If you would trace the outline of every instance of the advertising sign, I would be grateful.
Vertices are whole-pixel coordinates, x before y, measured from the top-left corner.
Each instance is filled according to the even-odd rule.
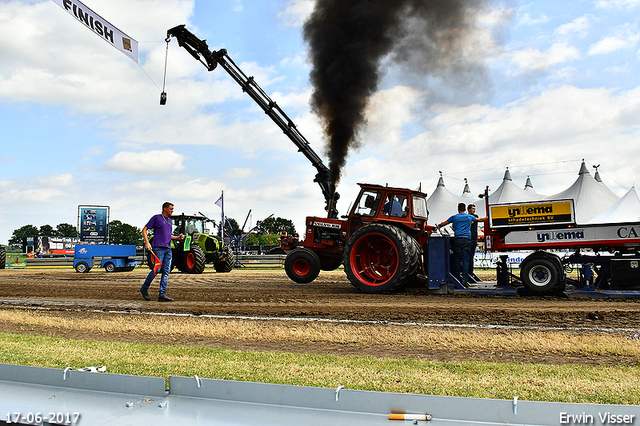
[[[497,205],[489,205],[490,213],[489,211],[490,226],[494,228],[523,225],[521,226],[529,226],[537,224],[571,224],[575,222],[575,217],[573,203],[573,199],[565,200],[541,201],[533,202]]]
[[[110,208],[107,206],[81,206],[78,207],[78,219],[80,234],[80,240],[86,242],[103,243],[107,242],[108,231],[109,213]]]

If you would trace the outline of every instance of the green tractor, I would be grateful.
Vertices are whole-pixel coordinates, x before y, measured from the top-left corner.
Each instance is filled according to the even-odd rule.
[[[230,272],[235,264],[235,255],[229,246],[225,245],[206,228],[207,222],[213,222],[205,216],[193,215],[187,215],[183,214],[170,216],[173,222],[173,235],[183,234],[186,238],[182,241],[172,239],[172,270],[175,266],[180,272],[195,274],[199,274],[203,272],[206,264],[212,264],[217,272]]]

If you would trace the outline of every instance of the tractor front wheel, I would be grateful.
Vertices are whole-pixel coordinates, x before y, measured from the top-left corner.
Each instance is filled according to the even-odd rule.
[[[193,274],[200,274],[204,272],[206,261],[206,257],[204,252],[202,248],[198,246],[194,245],[189,252],[187,252],[184,258],[183,267],[183,272]]]
[[[312,282],[319,274],[321,267],[320,259],[316,253],[311,250],[304,248],[299,248],[289,252],[285,260],[285,271],[290,279],[297,283],[304,284]]]
[[[405,231],[397,227],[386,224],[371,224],[358,229],[349,239],[345,247],[344,258],[345,273],[353,286],[367,293],[381,293],[391,291],[401,287],[410,281],[415,274],[419,260],[419,252],[415,249],[416,245]]]

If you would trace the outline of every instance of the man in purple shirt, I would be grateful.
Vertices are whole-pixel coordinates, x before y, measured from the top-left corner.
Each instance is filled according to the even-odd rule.
[[[174,300],[166,296],[166,289],[172,261],[171,239],[184,240],[184,235],[172,236],[172,219],[169,217],[173,214],[174,207],[172,203],[166,202],[162,205],[162,213],[153,216],[144,227],[142,231],[146,249],[153,252],[162,263],[158,302],[170,302]],[[148,290],[156,274],[153,268],[145,280],[140,290],[142,295],[145,300],[151,300]],[[150,243],[148,233],[149,228],[153,230],[153,248]]]

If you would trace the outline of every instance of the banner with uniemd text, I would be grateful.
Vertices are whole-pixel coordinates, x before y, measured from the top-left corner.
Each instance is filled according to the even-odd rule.
[[[78,0],[52,0],[61,7],[95,33],[138,64],[138,42],[121,31],[99,15],[94,12]]]

